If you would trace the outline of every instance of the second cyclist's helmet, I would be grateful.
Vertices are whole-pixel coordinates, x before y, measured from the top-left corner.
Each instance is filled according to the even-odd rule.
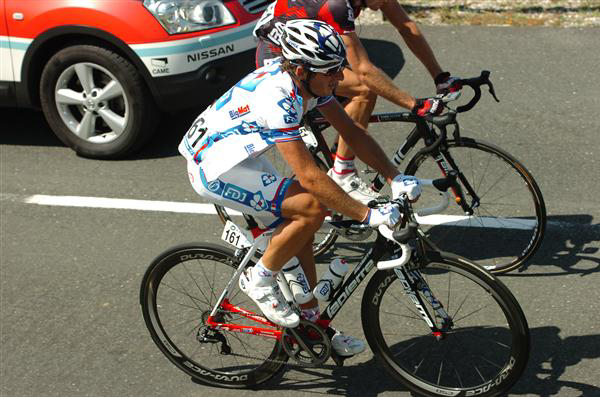
[[[282,36],[280,41],[282,50],[283,57],[295,64],[299,64],[314,72],[324,73],[345,64],[346,52],[344,44],[341,37],[331,26],[324,22],[316,20],[304,19],[297,19],[286,22]]]

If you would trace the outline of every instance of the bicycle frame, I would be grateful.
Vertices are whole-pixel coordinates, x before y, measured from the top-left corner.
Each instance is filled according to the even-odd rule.
[[[246,251],[236,271],[228,283],[207,319],[206,324],[218,330],[243,333],[278,339],[282,339],[283,331],[278,326],[262,316],[231,304],[228,298],[230,287],[237,279],[259,247],[265,244],[270,236],[270,232],[259,234],[265,231],[254,227],[252,231],[254,236],[258,236],[251,247],[246,250],[237,250],[236,256]],[[426,257],[426,249],[430,244],[422,233],[418,232],[419,241],[416,265],[395,267],[394,271],[403,284],[405,291],[411,298],[421,316],[431,329],[434,336],[441,337],[444,330],[451,325],[451,319],[429,289],[427,284],[418,271],[418,267]],[[335,291],[332,298],[316,323],[324,329],[328,327],[352,294],[367,277],[384,254],[390,253],[392,257],[399,247],[378,232],[377,239],[363,258],[341,285]],[[240,325],[218,321],[220,307],[228,312],[237,314],[268,327]],[[425,308],[425,303],[417,291],[421,291],[428,301],[430,306],[436,311],[438,317],[445,319],[444,326],[441,330],[436,327],[434,319]],[[246,218],[249,224],[253,223],[253,218]]]

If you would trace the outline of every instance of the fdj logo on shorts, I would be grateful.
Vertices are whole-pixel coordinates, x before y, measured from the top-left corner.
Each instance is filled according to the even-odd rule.
[[[237,186],[231,184],[227,184],[223,191],[223,197],[230,200],[235,201],[244,205],[252,208],[256,211],[262,211],[268,209],[271,204],[265,199],[260,191],[255,193],[250,192],[244,189]]]
[[[227,184],[224,189],[223,197],[246,205],[247,200],[251,194],[251,193],[237,186],[231,184]]]

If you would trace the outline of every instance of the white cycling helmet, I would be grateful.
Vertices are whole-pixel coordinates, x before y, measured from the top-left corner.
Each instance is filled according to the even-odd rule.
[[[346,53],[345,46],[340,36],[331,26],[324,22],[316,20],[304,19],[289,20],[285,25],[280,42],[281,44],[283,57],[295,64],[299,64],[314,72],[325,73],[332,71],[339,70],[346,62]]]

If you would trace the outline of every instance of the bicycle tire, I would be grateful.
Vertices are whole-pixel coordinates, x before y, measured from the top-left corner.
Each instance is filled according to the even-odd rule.
[[[324,223],[317,233],[315,233],[315,238],[313,244],[313,254],[316,257],[328,251],[336,241],[338,236],[336,229]],[[270,160],[274,165],[276,169],[280,172],[287,170],[287,175],[279,174],[283,176],[292,179],[296,176],[288,169],[283,167],[282,165],[278,166],[284,159],[276,159],[282,157],[277,154],[273,154]],[[219,218],[223,225],[229,220],[232,220],[225,207],[215,204],[216,211]],[[320,159],[316,153],[313,153],[312,155],[319,168],[327,172],[328,169],[326,164]],[[343,217],[340,214],[332,212],[329,216],[336,219],[340,219]]]
[[[523,265],[531,258],[540,246],[546,227],[546,209],[542,194],[534,178],[521,162],[508,153],[492,144],[470,138],[461,138],[460,141],[450,140],[439,150],[449,152],[458,167],[480,198],[480,206],[475,209],[472,216],[466,216],[460,206],[452,204],[442,215],[446,216],[442,222],[420,220],[419,222],[427,236],[440,249],[471,259],[493,273],[506,273]],[[417,153],[407,165],[405,173],[419,178],[434,179],[442,176],[439,166],[433,159],[434,154],[425,154]],[[429,206],[424,194],[414,208]],[[471,199],[463,185],[464,196]]]
[[[175,365],[196,381],[207,385],[231,388],[251,387],[267,381],[283,369],[288,357],[278,340],[249,334],[229,332],[222,329],[212,331],[212,343],[200,340],[203,324],[214,303],[235,271],[237,262],[231,249],[212,244],[191,243],[177,246],[165,251],[154,260],[145,273],[141,284],[140,299],[144,320],[152,338],[163,354]],[[231,302],[259,314],[260,312],[253,302],[240,291],[236,282],[229,295]],[[243,324],[243,319],[228,318],[228,322]],[[223,351],[225,343],[232,350],[228,353]],[[234,317],[224,312],[218,312],[224,316]],[[205,281],[213,285],[204,288]],[[217,282],[223,288],[215,289]]]
[[[443,339],[437,340],[409,295],[405,293],[403,283],[393,270],[379,271],[373,276],[365,290],[361,307],[361,314],[363,329],[371,349],[378,360],[394,377],[415,393],[427,396],[460,396],[477,395],[489,397],[502,395],[508,391],[521,376],[527,364],[530,347],[529,331],[526,319],[517,301],[508,289],[496,278],[477,265],[450,254],[437,252],[428,254],[430,263],[419,269],[431,292],[453,319],[453,324]],[[430,313],[435,314],[430,303],[425,303],[422,307]],[[439,327],[440,317],[434,317]],[[423,301],[427,302],[424,294],[420,292]]]

